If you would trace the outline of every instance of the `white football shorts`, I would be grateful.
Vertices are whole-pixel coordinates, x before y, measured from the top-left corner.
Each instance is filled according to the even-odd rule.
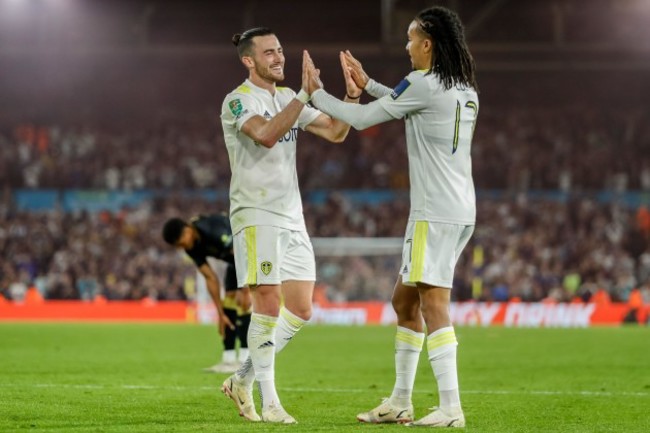
[[[437,287],[452,288],[454,269],[462,251],[473,234],[474,226],[458,225],[445,223],[422,221],[408,221],[402,255],[402,265],[400,271],[403,284],[411,286],[421,283]]]
[[[306,231],[296,231],[270,226],[252,226],[245,228],[234,235],[233,239],[234,253],[238,287],[264,285],[277,285],[287,280],[310,281],[315,281],[315,259],[312,244]]]

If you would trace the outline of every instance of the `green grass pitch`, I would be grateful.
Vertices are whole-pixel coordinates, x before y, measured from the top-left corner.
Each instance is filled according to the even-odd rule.
[[[0,431],[5,432],[280,432],[351,432],[402,431],[408,427],[392,425],[367,425],[356,423],[355,414],[378,404],[391,391],[393,382],[393,327],[355,327],[307,326],[277,359],[276,383],[285,407],[300,423],[289,426],[247,423],[237,415],[234,405],[217,390],[226,375],[204,374],[201,369],[218,361],[219,341],[214,327],[197,325],[75,324],[30,324],[0,323]],[[458,328],[461,394],[468,425],[466,431],[479,432],[650,432],[650,328],[556,329]],[[414,395],[416,416],[423,416],[437,401],[436,386],[424,353],[419,366]]]

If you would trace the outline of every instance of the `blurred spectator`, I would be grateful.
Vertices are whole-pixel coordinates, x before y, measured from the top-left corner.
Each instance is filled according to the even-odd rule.
[[[479,200],[477,230],[458,265],[454,295],[461,299],[503,300],[507,299],[568,301],[577,296],[587,301],[603,290],[613,301],[626,301],[635,287],[647,298],[650,284],[650,215],[646,206],[634,210],[581,198],[565,203],[532,201],[526,191],[533,189],[552,189],[577,197],[585,191],[607,189],[616,194],[632,189],[650,190],[650,115],[647,110],[632,108],[597,108],[581,106],[481,109],[473,146],[474,174],[477,189],[502,189],[512,198],[507,200]],[[154,123],[133,129],[34,124],[0,125],[0,290],[6,298],[21,299],[27,287],[34,286],[47,299],[92,299],[100,295],[107,299],[183,299],[193,295],[186,280],[193,273],[175,254],[159,244],[160,225],[168,216],[227,209],[227,205],[178,196],[142,204],[114,215],[107,212],[64,214],[56,210],[40,214],[19,213],[12,199],[12,188],[76,188],[109,190],[226,188],[230,180],[229,163],[216,113],[202,115],[186,116],[168,114]],[[353,131],[342,146],[326,146],[317,138],[307,135],[298,150],[298,173],[302,190],[375,189],[397,190],[408,188],[408,172],[403,123],[389,122],[358,133]],[[406,199],[361,206],[333,192],[322,205],[305,204],[305,218],[312,237],[402,237],[409,207]],[[382,257],[318,258],[319,277],[330,300],[389,299],[401,257],[397,255]]]
[[[638,236],[635,210],[582,198],[565,203],[524,199],[519,195],[515,200],[479,200],[476,231],[458,264],[453,295],[459,299],[475,298],[486,301],[500,301],[516,298],[525,301],[552,300],[565,303],[577,297],[589,302],[602,290],[613,301],[628,301],[633,289],[639,289],[640,297],[649,298],[650,288],[650,244],[647,238]],[[92,299],[99,295],[109,300],[150,298],[160,300],[185,299],[194,293],[187,280],[193,275],[192,267],[162,243],[159,232],[165,220],[171,216],[204,213],[226,208],[225,204],[175,196],[169,196],[114,215],[106,212],[66,214],[55,211],[44,213],[9,213],[0,220],[0,292],[7,298],[21,300],[27,287],[34,285],[46,299]],[[406,200],[397,200],[372,206],[356,204],[340,194],[333,193],[320,205],[305,204],[305,214],[309,232],[314,237],[401,237],[409,208]],[[386,256],[317,257],[318,279],[325,287],[325,295],[331,300],[389,300],[401,258],[398,253]]]
[[[195,117],[168,117],[148,127],[140,127],[136,130],[105,130],[89,126],[75,127],[22,125],[0,129],[0,185],[16,188],[72,188],[121,189],[164,188],[169,189],[222,187],[229,184],[230,172],[229,163],[216,113]],[[566,192],[605,189],[618,193],[631,189],[650,190],[650,115],[647,110],[632,108],[586,108],[582,106],[560,108],[503,108],[481,111],[473,145],[475,184],[482,189],[507,189],[515,192],[533,189],[552,189]],[[305,135],[297,153],[300,183],[303,190],[353,188],[408,188],[408,172],[403,123],[397,121],[372,127],[369,131],[352,132],[342,146],[326,146],[317,137]]]

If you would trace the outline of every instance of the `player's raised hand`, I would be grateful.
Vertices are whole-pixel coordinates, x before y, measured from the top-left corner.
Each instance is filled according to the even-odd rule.
[[[351,69],[347,62],[346,57],[344,52],[340,52],[340,60],[346,86],[346,90],[347,96],[353,99],[359,98],[363,90],[360,86],[357,85],[356,81],[352,78],[351,73]]]
[[[349,71],[351,77],[354,81],[358,88],[363,89],[365,88],[369,80],[369,76],[367,74],[363,69],[362,64],[353,56],[349,50],[342,53],[342,59],[344,58]]]
[[[311,95],[315,90],[324,88],[322,81],[320,79],[320,70],[316,68],[308,52],[305,50],[303,53],[303,83],[302,87],[307,93]]]
[[[306,50],[303,50],[302,67],[302,82],[301,87],[305,92],[309,93],[308,89],[309,89],[308,83],[309,81],[309,68],[310,58]]]

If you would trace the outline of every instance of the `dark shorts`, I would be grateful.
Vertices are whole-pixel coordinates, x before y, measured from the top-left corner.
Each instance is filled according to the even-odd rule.
[[[225,276],[224,281],[224,290],[227,292],[233,292],[238,289],[237,284],[237,278],[235,265],[229,263],[227,267]]]

